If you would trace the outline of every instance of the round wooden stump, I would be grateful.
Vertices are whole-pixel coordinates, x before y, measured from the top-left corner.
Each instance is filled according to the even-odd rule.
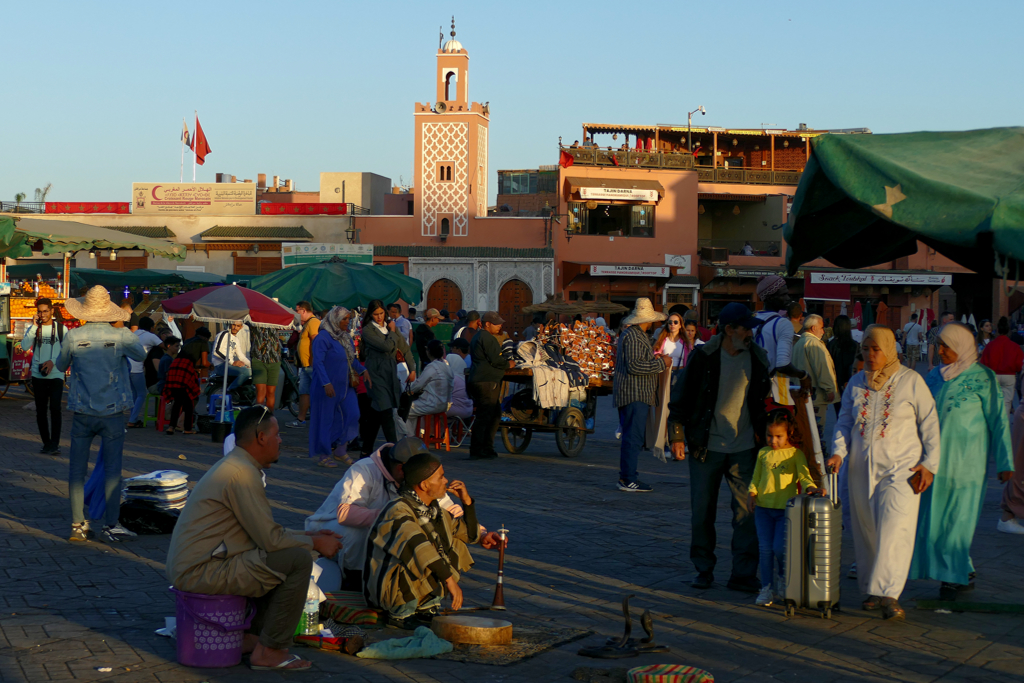
[[[431,628],[437,636],[455,644],[503,645],[511,643],[513,632],[512,623],[504,620],[482,617],[455,615],[436,616],[431,623]]]

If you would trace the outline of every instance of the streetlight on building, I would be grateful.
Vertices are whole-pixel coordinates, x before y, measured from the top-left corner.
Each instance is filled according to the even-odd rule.
[[[692,125],[692,114],[699,112],[703,115],[706,115],[706,108],[702,105],[696,109],[692,111],[688,112],[688,152],[692,154],[693,150],[692,143],[691,131]]]

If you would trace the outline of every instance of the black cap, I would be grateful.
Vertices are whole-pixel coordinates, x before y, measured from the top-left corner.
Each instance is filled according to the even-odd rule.
[[[482,322],[497,325],[501,325],[505,322],[496,311],[488,311],[483,314],[481,318]]]
[[[726,325],[737,326],[741,326],[752,329],[759,325],[760,321],[753,317],[750,310],[744,305],[738,302],[733,302],[726,305],[720,312],[718,318],[719,325],[723,327]]]
[[[390,449],[389,457],[391,461],[405,464],[414,456],[422,453],[429,454],[430,452],[423,441],[416,437],[407,436],[401,439]]]
[[[403,466],[405,484],[410,487],[414,487],[427,479],[441,466],[441,462],[435,457],[429,453],[417,453],[410,458]]]

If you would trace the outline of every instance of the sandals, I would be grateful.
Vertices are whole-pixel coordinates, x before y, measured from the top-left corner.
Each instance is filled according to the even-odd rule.
[[[127,423],[126,427],[129,428],[144,428],[144,425],[145,426],[143,421],[137,421],[135,422],[131,422]]]
[[[250,669],[254,671],[307,671],[312,668],[312,662],[303,659],[298,655],[292,655],[275,666],[263,666],[250,664]],[[308,666],[288,666],[298,662],[305,662]]]
[[[318,467],[331,468],[336,468],[339,466],[330,459],[321,458],[317,463]]]
[[[197,434],[197,432],[193,430],[187,430],[183,431],[184,436],[185,435],[193,435]]]
[[[169,436],[174,435],[175,431],[176,431],[174,427],[169,427],[164,430],[165,434]]]
[[[347,454],[340,456],[336,454],[332,454],[333,459],[339,462],[341,462],[349,466],[351,466],[355,464],[351,457]]]
[[[862,609],[868,611],[878,610],[882,608],[882,598],[875,596],[869,596],[862,602]]]
[[[905,619],[906,615],[905,611],[899,604],[895,598],[881,598],[881,604],[883,612],[883,618],[887,620],[901,621]]]

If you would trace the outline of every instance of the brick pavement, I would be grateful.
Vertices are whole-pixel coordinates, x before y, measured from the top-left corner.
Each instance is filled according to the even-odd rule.
[[[303,674],[254,674],[243,666],[225,670],[190,670],[175,663],[174,643],[153,633],[175,609],[162,571],[169,536],[139,537],[113,547],[98,543],[70,546],[66,487],[68,438],[63,439],[63,457],[40,456],[33,414],[19,388],[0,401],[0,585],[0,681],[92,680],[173,682],[279,680],[378,682],[568,681],[574,668],[628,666],[659,662],[683,662],[709,669],[720,682],[803,681],[1024,681],[1024,615],[942,614],[912,609],[914,598],[936,596],[936,583],[912,582],[905,595],[908,622],[894,625],[861,610],[854,580],[844,580],[843,612],[830,622],[807,614],[787,619],[778,608],[754,608],[752,597],[717,586],[701,593],[688,587],[689,500],[686,467],[641,457],[641,473],[657,489],[651,495],[626,494],[616,491],[617,454],[612,407],[602,398],[598,433],[580,458],[571,461],[558,455],[550,435],[537,435],[526,454],[485,462],[468,462],[465,449],[442,455],[448,471],[464,480],[480,502],[481,521],[491,529],[502,523],[512,530],[506,566],[506,601],[512,622],[545,622],[594,630],[595,635],[507,668],[428,660],[374,662],[314,651],[301,651],[315,662],[316,671]],[[995,532],[999,487],[992,479],[973,555],[980,575],[974,601],[1024,602],[1024,540]],[[268,493],[279,521],[295,528],[318,507],[342,471],[325,472],[302,458],[306,433],[286,430],[282,460],[268,472]],[[125,476],[162,468],[182,469],[195,482],[220,454],[206,436],[169,437],[151,430],[130,430],[125,447]],[[635,593],[636,614],[647,606],[654,613],[657,638],[672,648],[672,653],[608,663],[576,656],[577,648],[621,633],[620,600],[624,593]],[[479,549],[476,569],[465,579],[467,604],[490,604],[497,555]],[[720,497],[718,579],[729,577],[727,507]],[[852,546],[847,539],[843,558],[852,560]]]

